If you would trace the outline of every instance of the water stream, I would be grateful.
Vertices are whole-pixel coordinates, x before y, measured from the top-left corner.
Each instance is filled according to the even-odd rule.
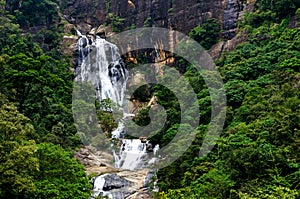
[[[124,100],[125,96],[126,86],[129,74],[125,64],[121,58],[118,47],[102,38],[98,37],[90,38],[78,32],[79,38],[77,45],[78,45],[79,58],[78,57],[77,81],[87,81],[92,83],[96,90],[96,96],[99,101],[106,99],[110,99],[118,108],[123,114],[123,118],[119,121],[117,129],[112,132],[112,137],[118,139],[119,139],[119,150],[112,150],[114,158],[114,166],[119,169],[130,170],[145,168],[149,162],[146,157],[148,151],[152,151],[156,152],[159,148],[158,146],[153,147],[148,141],[137,139],[124,139],[125,130],[124,123],[124,118],[135,115],[130,114]],[[107,196],[108,198],[119,199],[125,198],[125,194],[121,189],[129,185],[129,182],[114,174],[104,174],[93,179],[94,187],[94,197],[99,196]],[[150,163],[155,161],[155,159],[151,159]],[[114,110],[105,110],[109,112]]]

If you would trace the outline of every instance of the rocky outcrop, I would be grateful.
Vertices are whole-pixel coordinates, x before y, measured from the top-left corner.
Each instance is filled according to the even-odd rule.
[[[245,12],[247,11],[251,12],[253,9],[254,1],[252,0],[247,1],[247,3],[243,0],[226,0],[225,3],[224,17],[223,26],[223,30],[222,34],[223,38],[220,42],[214,45],[209,51],[209,52],[213,59],[215,59],[219,58],[224,51],[230,51],[234,50],[237,45],[248,40],[243,32],[236,34],[238,31],[237,23],[243,18]]]
[[[222,52],[227,50],[231,50],[235,48],[236,44],[246,40],[241,35],[237,36],[237,25],[238,21],[243,15],[244,10],[251,8],[253,4],[253,0],[214,0],[210,1],[202,0],[189,0],[185,1],[179,0],[149,0],[145,1],[131,0],[101,0],[97,1],[89,0],[74,0],[73,2],[61,3],[62,16],[70,23],[71,23],[84,34],[97,35],[104,37],[111,35],[113,31],[121,31],[132,28],[136,28],[146,26],[163,27],[180,31],[187,34],[194,26],[200,25],[208,19],[212,17],[218,19],[223,31],[219,34],[223,41],[212,47],[210,52],[214,59],[219,58]],[[67,35],[66,39],[67,52],[75,47],[69,43],[74,39]],[[172,62],[172,57],[166,56],[165,62]],[[129,55],[129,59],[135,57]]]
[[[94,188],[95,194],[101,196],[109,194],[113,198],[117,198],[138,199],[142,198],[147,199],[153,198],[149,190],[146,186],[145,180],[145,176],[147,176],[148,172],[147,170],[140,170],[135,172],[131,171],[125,171],[111,174],[107,174],[93,178],[94,184]]]
[[[97,151],[95,147],[86,146],[88,147],[81,147],[74,155],[76,159],[80,161],[80,162],[85,168],[88,175],[92,174],[100,175],[106,173],[112,172],[116,172],[119,171],[112,166],[111,167],[111,163],[113,163],[113,155],[108,153],[104,152]]]
[[[112,16],[118,16],[118,19],[125,19],[119,22],[122,24],[118,25],[121,31],[129,27],[137,27],[150,26],[163,27],[177,30],[187,34],[190,29],[202,23],[207,19],[212,17],[217,18],[221,22],[223,18],[224,0],[213,0],[209,1],[203,0],[189,0],[185,1],[179,0],[147,0],[143,1],[133,0],[130,1],[126,0],[101,0],[97,1],[89,0],[74,0],[76,1],[61,4],[65,18],[70,22],[77,25],[81,29],[83,33],[87,33],[94,27],[98,27],[104,24],[114,24],[116,18],[112,19]]]
[[[127,180],[123,178],[116,174],[108,174],[103,178],[105,178],[105,182],[103,186],[103,190],[106,191],[110,191],[114,189],[120,189],[124,187],[128,187],[130,184],[131,183]]]
[[[237,24],[240,12],[243,10],[243,3],[239,0],[225,0],[224,18],[223,21],[223,38],[227,40],[229,40],[233,38],[236,34]]]
[[[94,175],[99,176],[103,175],[103,178],[105,178],[105,182],[103,186],[103,191],[107,191],[114,192],[114,194],[118,194],[123,193],[128,199],[147,198],[152,198],[148,187],[146,187],[148,182],[150,181],[148,169],[136,170],[133,171],[118,169],[112,166],[113,161],[113,157],[110,153],[96,151],[96,148],[90,147],[81,147],[74,155],[76,159],[80,161],[84,166],[86,170],[87,175]],[[95,178],[92,179],[95,180]]]

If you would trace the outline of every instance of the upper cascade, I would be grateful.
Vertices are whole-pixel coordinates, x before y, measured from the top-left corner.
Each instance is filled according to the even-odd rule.
[[[121,58],[118,47],[116,45],[109,42],[104,39],[97,36],[93,39],[83,35],[78,31],[78,34],[80,37],[77,44],[78,45],[79,57],[78,61],[79,71],[75,72],[77,73],[76,81],[87,82],[92,83],[95,88],[97,92],[97,98],[100,100],[109,99],[121,108],[123,108],[124,104],[124,93],[126,88],[126,84],[128,77],[128,71],[124,62]],[[125,110],[122,112],[126,112]]]
[[[78,67],[76,71],[76,81],[83,82],[87,82],[91,83],[94,87],[96,91],[96,96],[99,101],[106,99],[110,99],[113,103],[113,105],[118,107],[118,111],[122,112],[125,116],[127,113],[127,107],[124,102],[127,79],[128,79],[128,71],[125,64],[120,55],[118,47],[114,44],[113,44],[98,36],[91,38],[87,36],[83,35],[78,31],[77,32],[79,39],[77,43],[79,55],[78,56]],[[119,122],[118,128],[112,133],[113,137],[118,138],[123,136],[124,132],[124,125],[122,119]],[[106,109],[106,111],[113,111],[110,109]]]

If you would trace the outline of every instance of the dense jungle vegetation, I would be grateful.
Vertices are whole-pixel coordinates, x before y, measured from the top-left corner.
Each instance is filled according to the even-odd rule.
[[[22,9],[18,10],[11,6],[12,10],[6,10],[5,1],[0,1],[0,64],[1,68],[0,77],[0,147],[1,151],[0,160],[0,198],[88,198],[92,187],[89,179],[85,174],[83,166],[76,161],[73,156],[73,151],[80,143],[79,138],[75,136],[76,130],[73,120],[71,107],[72,97],[73,74],[70,68],[70,61],[60,53],[59,42],[62,36],[60,28],[57,24],[58,15],[55,1],[24,1]],[[41,26],[39,32],[26,32],[21,28],[30,28],[35,26]],[[15,4],[15,1],[6,1],[7,4]],[[56,16],[55,23],[50,19]]]
[[[240,33],[246,37],[247,41],[239,44],[235,50],[223,54],[216,64],[223,78],[227,96],[227,115],[224,129],[221,136],[212,152],[206,158],[197,158],[199,150],[210,120],[210,100],[209,93],[202,79],[197,76],[188,66],[184,75],[188,78],[191,84],[196,91],[201,110],[201,123],[198,129],[197,138],[187,152],[174,163],[158,172],[160,192],[159,196],[164,199],[171,198],[242,198],[246,199],[263,198],[300,198],[300,161],[299,157],[300,151],[299,125],[300,117],[300,72],[300,10],[298,1],[275,1],[261,0],[256,2],[254,12],[246,13],[244,20],[239,23]],[[169,141],[176,132],[176,128],[171,127],[161,134],[162,141]],[[162,94],[159,98],[164,103],[173,103]]]
[[[239,22],[239,34],[246,39],[231,52],[224,52],[216,62],[223,79],[227,97],[227,113],[225,125],[220,138],[213,150],[207,157],[199,158],[199,150],[210,121],[211,112],[209,91],[202,78],[188,62],[176,57],[175,67],[183,72],[197,94],[197,99],[201,109],[201,116],[196,138],[185,154],[169,166],[158,171],[158,184],[160,191],[155,197],[166,199],[193,198],[242,198],[246,199],[263,198],[300,198],[300,98],[300,2],[296,0],[256,0],[253,12],[246,13],[244,19]],[[83,166],[74,159],[73,153],[80,145],[72,115],[72,93],[74,76],[70,59],[61,53],[60,42],[63,36],[62,31],[64,25],[57,10],[58,0],[23,0],[23,5],[20,9],[16,0],[5,1],[0,0],[0,159],[0,199],[54,198],[60,199],[75,198],[88,198],[92,187],[89,179],[85,174]],[[177,132],[180,114],[175,96],[164,88],[157,86],[152,89],[160,104],[167,108],[168,119],[164,128],[151,139],[162,146],[167,145]],[[208,49],[220,39],[215,33],[221,31],[212,18],[208,23],[190,30],[190,36]],[[142,124],[148,122],[147,111],[141,111],[135,120]],[[150,97],[140,94],[141,99]]]

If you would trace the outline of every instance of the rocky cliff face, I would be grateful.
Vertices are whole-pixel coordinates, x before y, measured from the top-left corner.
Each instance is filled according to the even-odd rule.
[[[214,59],[218,58],[223,51],[234,49],[237,44],[245,40],[245,38],[236,35],[237,29],[237,23],[249,5],[253,4],[253,0],[184,0],[96,0],[75,0],[67,2],[61,0],[60,7],[62,14],[67,21],[72,24],[84,34],[93,34],[108,35],[115,31],[123,31],[132,28],[137,28],[145,26],[162,27],[172,29],[187,34],[193,28],[203,23],[209,18],[214,18],[218,19],[222,31],[220,33],[221,42],[213,46],[210,53]],[[73,44],[77,41],[73,39]],[[66,43],[70,46],[70,41]]]
[[[85,33],[89,32],[94,27],[98,27],[103,24],[107,25],[117,23],[117,19],[121,21],[117,26],[121,32],[127,28],[150,26],[163,27],[177,30],[184,33],[187,33],[194,27],[201,24],[211,17],[216,18],[220,21],[220,25],[226,33],[222,35],[226,38],[232,38],[234,31],[229,31],[236,28],[236,21],[239,12],[242,8],[242,2],[239,0],[184,0],[100,0],[96,1],[92,0],[74,0],[73,2],[63,3],[60,5],[64,15],[71,23],[75,24]]]

